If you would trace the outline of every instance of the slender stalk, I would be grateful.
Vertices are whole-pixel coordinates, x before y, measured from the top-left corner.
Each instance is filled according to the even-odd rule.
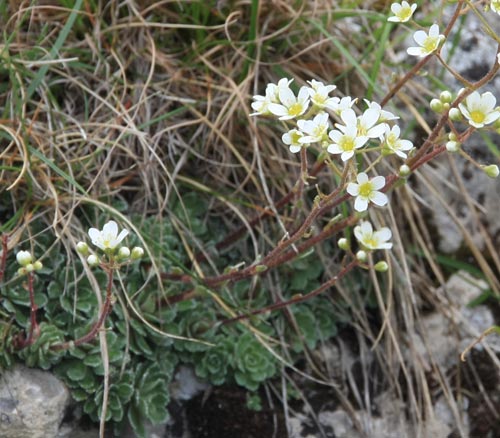
[[[55,350],[65,350],[70,348],[74,346],[78,346],[89,342],[93,340],[101,328],[105,320],[111,309],[112,290],[113,280],[113,269],[107,270],[108,278],[105,301],[103,305],[101,313],[97,321],[89,332],[85,335],[75,340],[53,345],[51,348]]]
[[[408,72],[401,78],[398,82],[387,94],[382,100],[380,104],[383,108],[394,96],[425,64],[427,64],[434,55],[432,54],[427,56],[421,60]],[[453,15],[448,24],[443,34],[447,37],[459,16],[460,16],[460,12],[464,3],[464,0],[460,0],[458,3]]]
[[[333,286],[342,278],[359,264],[358,260],[354,259],[347,265],[335,276],[314,290],[304,295],[298,295],[290,299],[290,300],[278,302],[273,304],[239,316],[231,318],[222,322],[224,324],[230,324],[260,314],[280,309],[288,306],[306,301],[322,293]]]
[[[32,345],[35,339],[39,333],[39,328],[36,317],[37,306],[35,302],[34,287],[34,272],[29,272],[27,276],[28,278],[28,289],[30,301],[30,326],[28,336],[19,346],[19,348],[23,348]]]
[[[240,227],[236,230],[228,235],[221,241],[215,245],[215,249],[219,251],[231,245],[244,236],[247,231],[247,225]],[[282,208],[297,197],[296,185],[290,191],[275,203],[275,208],[278,210]],[[248,222],[248,225],[253,228],[264,219],[275,215],[272,210],[267,208],[257,215]],[[314,165],[312,169],[308,174],[308,178],[314,178],[325,166],[325,162],[319,162]],[[195,257],[197,261],[204,261],[206,258],[205,254],[200,252]],[[162,277],[167,275],[169,274],[162,274]]]
[[[0,281],[2,281],[5,271],[7,257],[8,249],[8,235],[6,234],[2,234],[1,242],[2,248],[2,255],[0,261]]]

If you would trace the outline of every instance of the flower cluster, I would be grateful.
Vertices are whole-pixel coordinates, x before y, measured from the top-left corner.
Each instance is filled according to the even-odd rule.
[[[120,263],[129,260],[136,260],[141,258],[144,254],[144,250],[140,247],[135,247],[131,250],[126,246],[119,246],[125,237],[130,233],[124,229],[119,232],[117,223],[113,221],[109,221],[104,225],[102,231],[95,228],[90,228],[88,233],[93,245],[100,249],[107,256],[110,263]],[[81,254],[87,257],[87,261],[90,266],[96,266],[101,263],[101,259],[96,254],[91,254],[88,245],[82,241],[77,243],[77,251]]]
[[[41,270],[43,268],[43,264],[38,260],[33,262],[33,256],[29,251],[23,250],[19,250],[16,255],[16,259],[20,266],[21,266],[18,271],[18,275],[25,275],[32,272]]]
[[[357,99],[347,96],[342,97],[330,96],[330,93],[336,89],[336,85],[326,85],[322,82],[315,80],[308,81],[307,85],[300,87],[296,96],[291,88],[292,80],[283,77],[277,84],[268,84],[265,96],[256,95],[251,107],[256,111],[251,115],[261,115],[274,116],[291,126],[289,130],[283,134],[282,140],[292,153],[296,153],[303,149],[317,144],[321,150],[325,150],[334,157],[339,157],[341,162],[348,165],[358,153],[362,153],[370,146],[370,150],[379,150],[384,155],[393,154],[403,159],[407,159],[407,153],[414,147],[411,141],[400,138],[401,130],[394,122],[399,118],[376,103],[364,99],[364,110],[359,109],[356,105]],[[385,178],[381,176],[370,179],[365,172],[352,175],[353,180],[346,185],[347,193],[356,198],[354,204],[354,209],[359,212],[366,211],[370,203],[380,206],[386,205],[388,201],[387,196],[380,191],[385,185]]]
[[[370,177],[366,171],[357,172],[354,157],[367,150],[379,152],[379,158],[392,154],[402,159],[407,159],[407,154],[413,147],[412,142],[401,138],[401,128],[396,124],[398,117],[381,107],[377,102],[362,100],[363,110],[356,105],[358,100],[347,95],[341,98],[329,95],[336,89],[336,85],[328,85],[316,80],[309,81],[295,93],[291,89],[292,80],[283,77],[275,84],[267,84],[265,96],[255,95],[251,105],[254,112],[250,115],[262,115],[274,117],[288,125],[289,129],[282,135],[282,140],[292,153],[297,153],[304,148],[315,147],[330,154],[330,159],[337,159],[346,169],[345,191],[354,199],[353,209],[358,212],[365,212],[371,204],[382,207],[388,203],[388,198],[384,191],[386,180],[384,176]],[[354,230],[361,247],[359,254],[361,262],[366,252],[378,249],[388,249],[393,245],[388,242],[392,234],[387,227],[375,232],[369,222],[364,222]],[[347,249],[348,243],[341,241],[338,245]],[[410,10],[416,9],[411,5]]]

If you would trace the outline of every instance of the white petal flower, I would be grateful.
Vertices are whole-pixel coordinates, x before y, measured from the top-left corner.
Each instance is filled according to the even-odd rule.
[[[268,110],[273,114],[278,116],[280,120],[289,120],[297,117],[305,113],[310,103],[308,87],[301,87],[297,97],[288,86],[278,86],[278,95],[280,103],[270,103],[268,106]]]
[[[345,162],[353,157],[356,149],[363,147],[365,143],[369,140],[368,137],[364,137],[358,136],[357,127],[352,125],[344,127],[342,131],[338,130],[333,130],[329,132],[329,136],[333,143],[328,145],[327,151],[332,154],[341,154],[341,159]]]
[[[329,120],[329,115],[326,113],[319,113],[311,120],[298,120],[297,123],[298,128],[306,135],[300,138],[299,141],[302,144],[307,144],[319,142],[325,140],[326,134],[329,127],[328,118]]]
[[[434,24],[430,27],[428,35],[425,31],[421,30],[416,31],[413,38],[420,47],[411,47],[407,49],[407,53],[412,56],[424,57],[436,51],[441,43],[445,39],[445,35],[439,34],[439,28],[437,24]]]
[[[459,104],[459,108],[463,116],[468,119],[470,125],[477,128],[481,128],[488,124],[490,124],[497,120],[500,116],[500,110],[495,109],[496,103],[496,97],[490,92],[486,92],[480,95],[476,90],[465,99],[465,105],[463,102]]]
[[[289,87],[289,84],[294,80],[292,79],[283,78],[279,80],[278,84],[269,83],[266,88],[265,96],[257,95],[253,96],[254,102],[252,102],[251,107],[256,111],[249,116],[260,115],[267,115],[271,114],[269,110],[269,104],[274,103],[279,103],[279,89],[285,87]]]
[[[401,4],[397,3],[393,3],[391,6],[391,10],[394,15],[388,18],[388,21],[393,22],[406,22],[410,20],[417,7],[417,4],[410,4],[406,1],[402,1]]]
[[[411,141],[402,139],[399,138],[400,134],[400,128],[396,125],[390,128],[386,124],[386,130],[382,142],[382,149],[384,153],[388,154],[393,153],[404,159],[408,158],[405,152],[410,150],[413,148],[413,144]]]
[[[88,232],[93,244],[104,251],[108,250],[112,250],[116,248],[124,238],[128,235],[128,231],[124,229],[118,235],[118,227],[117,223],[113,221],[110,221],[104,225],[102,231],[95,228],[90,228]]]
[[[357,102],[357,98],[353,98],[349,96],[346,96],[341,99],[337,98],[331,98],[335,100],[324,106],[327,108],[333,111],[338,115],[339,115],[344,111],[348,109],[351,109],[353,105]]]
[[[367,210],[369,202],[371,202],[379,206],[383,206],[388,203],[388,199],[386,195],[378,190],[381,189],[385,186],[385,178],[382,176],[377,176],[370,180],[367,174],[361,171],[357,176],[357,183],[350,182],[347,186],[346,190],[351,196],[356,197],[354,207],[356,211],[361,212]]]
[[[285,144],[289,146],[289,150],[293,153],[295,153],[299,152],[303,145],[300,141],[300,140],[304,135],[302,132],[296,129],[293,129],[282,135],[282,140]]]
[[[491,0],[490,5],[491,10],[496,13],[500,15],[500,0]]]
[[[400,117],[395,115],[391,112],[382,109],[381,105],[378,103],[374,101],[369,101],[368,99],[364,99],[364,101],[367,105],[369,109],[373,108],[378,110],[380,115],[379,118],[378,122],[384,122],[392,120],[396,120],[400,118]]]
[[[322,109],[327,108],[338,103],[340,99],[337,97],[330,97],[329,93],[335,89],[336,89],[336,85],[324,85],[322,82],[314,80],[308,81],[310,88],[308,90],[311,101],[314,105]]]
[[[358,135],[365,136],[369,138],[377,138],[381,137],[384,133],[387,125],[384,123],[377,123],[380,118],[380,111],[376,108],[367,108],[362,115],[357,118]]]
[[[354,228],[354,234],[356,238],[361,245],[368,250],[385,249],[391,249],[393,244],[391,242],[387,242],[392,238],[392,233],[390,229],[386,227],[384,227],[379,230],[374,232],[371,222],[365,221]]]

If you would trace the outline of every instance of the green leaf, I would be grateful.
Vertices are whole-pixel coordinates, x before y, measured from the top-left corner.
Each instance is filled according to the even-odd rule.
[[[86,378],[87,372],[87,368],[84,363],[76,361],[73,361],[71,365],[67,370],[66,373],[69,378],[74,381],[78,381],[83,380],[85,376]]]
[[[136,405],[132,404],[129,408],[127,413],[127,417],[130,423],[138,437],[139,438],[145,438],[145,424],[143,416]]]

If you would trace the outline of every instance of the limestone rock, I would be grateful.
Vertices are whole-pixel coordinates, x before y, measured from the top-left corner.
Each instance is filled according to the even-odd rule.
[[[70,400],[70,395],[68,389],[60,380],[50,373],[21,366],[17,366],[10,370],[3,372],[0,381],[0,437],[5,438],[51,438],[56,437],[66,408]]]

